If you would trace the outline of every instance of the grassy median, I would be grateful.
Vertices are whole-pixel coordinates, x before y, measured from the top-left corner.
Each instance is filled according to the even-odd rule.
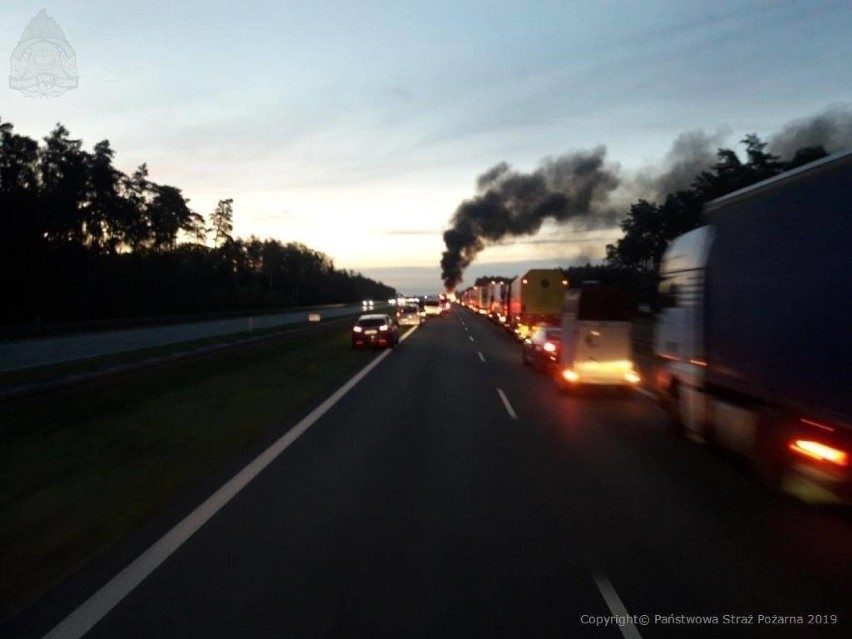
[[[373,357],[371,352],[353,352],[349,347],[349,326],[337,326],[269,340],[241,348],[175,362],[47,394],[3,400],[0,427],[0,615],[6,617],[150,518],[195,482],[213,472],[261,436],[284,424],[294,412],[340,385]]]

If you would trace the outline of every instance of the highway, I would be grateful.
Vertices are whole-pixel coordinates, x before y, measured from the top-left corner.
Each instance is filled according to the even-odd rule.
[[[667,432],[664,414],[644,395],[627,398],[602,392],[562,396],[548,379],[521,366],[520,347],[496,326],[458,307],[445,317],[427,321],[355,386],[97,622],[86,637],[474,637],[852,636],[852,523],[848,511],[818,510],[767,493],[738,461]],[[127,547],[78,577],[2,631],[8,637],[41,637],[127,564]],[[132,544],[143,550],[185,514],[162,520]]]
[[[356,314],[362,311],[362,305],[343,306],[324,308],[313,311],[302,310],[276,314],[261,315],[206,321],[154,326],[141,328],[77,334],[54,337],[11,340],[0,343],[0,372],[8,372],[137,350],[203,339],[269,329],[308,321],[309,312],[319,313],[324,319]],[[377,309],[388,305],[376,304]]]

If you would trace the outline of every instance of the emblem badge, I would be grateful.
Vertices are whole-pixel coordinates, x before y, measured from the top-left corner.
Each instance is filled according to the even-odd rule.
[[[21,91],[26,97],[41,98],[57,97],[78,86],[78,78],[75,52],[68,42],[62,30],[53,19],[46,14],[45,10],[41,10],[28,24],[11,55],[9,85],[11,89]]]

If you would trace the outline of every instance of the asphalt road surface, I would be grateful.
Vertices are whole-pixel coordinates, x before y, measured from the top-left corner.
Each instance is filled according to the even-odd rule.
[[[314,311],[302,310],[283,313],[168,325],[41,338],[14,340],[0,343],[0,372],[20,370],[107,355],[214,337],[224,336],[278,327],[307,321],[309,314],[315,312],[327,319],[371,311],[362,309],[361,304],[336,307],[322,308]],[[388,307],[377,303],[376,309]]]
[[[768,494],[738,461],[667,433],[663,414],[643,395],[628,398],[606,393],[561,396],[548,379],[521,365],[520,347],[494,325],[462,309],[420,327],[90,630],[87,637],[482,637],[852,636],[852,523],[848,511],[818,510]],[[53,601],[49,613],[35,608],[29,626],[19,619],[8,636],[41,636],[90,593],[78,588],[64,602]]]

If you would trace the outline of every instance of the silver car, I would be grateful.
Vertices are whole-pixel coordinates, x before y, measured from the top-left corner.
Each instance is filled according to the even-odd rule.
[[[417,304],[406,304],[397,308],[397,321],[400,326],[416,326],[420,324],[422,320],[419,308]]]

